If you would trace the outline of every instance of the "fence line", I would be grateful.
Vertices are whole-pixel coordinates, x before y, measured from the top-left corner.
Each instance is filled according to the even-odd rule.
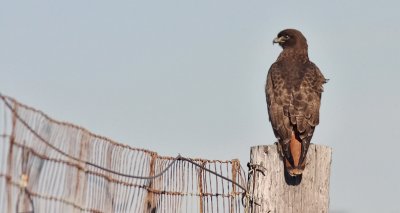
[[[14,99],[0,94],[3,104],[0,108],[0,177],[0,209],[5,209],[9,212],[27,212],[31,211],[40,212],[244,212],[245,210],[241,203],[242,197],[246,191],[246,184],[245,173],[238,160],[223,161],[194,158],[160,156],[155,152],[117,143],[105,137],[94,134],[83,128],[69,123],[57,121],[38,110],[20,103]]]

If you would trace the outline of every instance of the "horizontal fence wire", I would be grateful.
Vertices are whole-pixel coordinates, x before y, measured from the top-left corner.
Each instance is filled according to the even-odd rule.
[[[156,152],[120,144],[105,137],[94,134],[83,128],[69,123],[54,120],[42,112],[18,102],[14,99],[0,94],[0,208],[8,212],[167,212],[246,212],[242,200],[246,193],[246,176],[238,160],[211,160],[195,158],[159,156]]]

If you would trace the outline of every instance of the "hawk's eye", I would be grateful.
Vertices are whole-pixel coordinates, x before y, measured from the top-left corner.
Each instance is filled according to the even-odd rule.
[[[285,38],[288,39],[291,37],[289,35],[285,35]]]

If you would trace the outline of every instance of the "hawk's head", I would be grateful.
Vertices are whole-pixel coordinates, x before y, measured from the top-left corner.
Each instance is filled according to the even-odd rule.
[[[278,33],[277,37],[273,40],[273,44],[276,43],[278,43],[283,49],[290,48],[294,48],[307,49],[307,43],[306,39],[301,32],[295,29],[286,29]]]

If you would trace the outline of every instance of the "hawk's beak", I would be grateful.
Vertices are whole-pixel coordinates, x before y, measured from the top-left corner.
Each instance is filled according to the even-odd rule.
[[[273,40],[273,44],[278,43],[280,44],[281,43],[285,42],[285,39],[282,35],[281,37],[277,37]]]

